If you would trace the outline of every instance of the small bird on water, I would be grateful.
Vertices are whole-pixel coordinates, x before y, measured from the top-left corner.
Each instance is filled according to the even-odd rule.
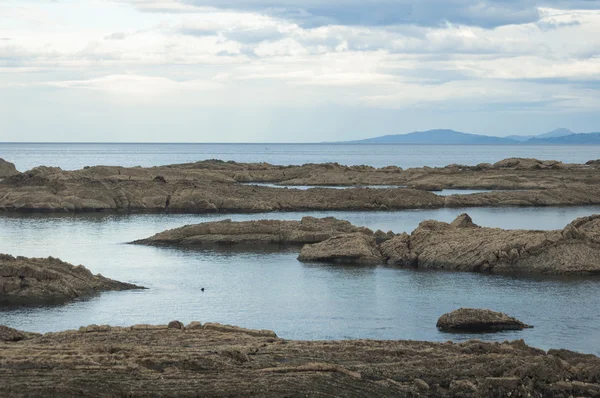
[[[203,288],[201,288],[201,290],[203,293],[205,289]]]

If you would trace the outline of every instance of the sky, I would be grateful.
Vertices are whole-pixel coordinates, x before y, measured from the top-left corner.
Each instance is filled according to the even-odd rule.
[[[563,126],[577,132],[600,131],[600,0],[135,0],[0,0],[0,142],[313,142],[347,140],[441,128],[488,135],[540,134]]]

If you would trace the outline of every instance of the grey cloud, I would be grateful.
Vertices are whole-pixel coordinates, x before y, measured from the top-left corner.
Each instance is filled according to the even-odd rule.
[[[182,0],[172,3],[190,7],[186,8],[176,7],[169,8],[168,3],[158,0],[129,0],[133,4],[143,10],[181,12],[186,9],[191,11],[195,10],[193,6],[234,10],[255,11],[297,22],[306,28],[334,24],[347,25],[380,26],[411,24],[426,26],[439,26],[448,23],[462,24],[487,28],[493,28],[504,25],[537,22],[540,18],[538,7],[545,6],[566,9],[582,8],[587,9],[600,9],[600,1],[594,0],[423,0],[376,0],[367,2],[363,0]]]
[[[106,40],[124,40],[127,36],[126,34],[121,32],[116,32],[118,33],[113,33],[103,38]]]
[[[537,25],[541,30],[546,31],[554,30],[567,27],[580,26],[581,24],[580,22],[576,20],[568,22],[562,22],[551,19],[552,20],[538,22]]]

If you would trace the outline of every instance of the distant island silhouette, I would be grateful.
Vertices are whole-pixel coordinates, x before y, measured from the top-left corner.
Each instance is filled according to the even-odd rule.
[[[338,143],[365,144],[438,144],[449,145],[453,144],[462,145],[466,144],[481,145],[576,145],[600,145],[600,132],[582,133],[575,133],[568,129],[564,128],[560,128],[543,134],[524,136],[514,135],[503,137],[492,136],[473,134],[455,131],[450,129],[437,129],[425,131],[421,131],[404,134],[387,135],[359,140],[338,142]]]

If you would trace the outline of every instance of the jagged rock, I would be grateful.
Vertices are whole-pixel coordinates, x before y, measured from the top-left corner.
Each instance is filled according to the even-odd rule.
[[[330,217],[320,219],[312,217],[303,217],[301,221],[264,220],[236,222],[227,220],[190,225],[162,232],[149,238],[132,242],[136,244],[190,246],[215,245],[232,245],[236,244],[249,245],[300,245],[319,242],[338,235],[346,233],[360,232],[369,235],[374,235],[370,229],[362,227],[357,227],[344,220],[340,220]]]
[[[519,330],[533,327],[523,323],[516,319],[505,314],[485,309],[480,309],[462,308],[440,316],[436,326],[443,331],[472,332],[493,332],[507,330]]]
[[[527,346],[522,340],[502,343],[473,340],[456,344],[413,341],[346,340],[342,341],[295,341],[278,339],[275,334],[223,325],[201,329],[187,329],[175,334],[163,325],[148,328],[119,327],[100,328],[94,332],[74,331],[51,333],[17,342],[0,342],[2,357],[0,364],[0,396],[129,396],[144,397],[197,395],[200,390],[203,396],[260,397],[303,396],[385,397],[426,396],[435,398],[496,396],[539,397],[597,396],[600,391],[598,373],[600,357],[563,350],[544,351]]]
[[[381,254],[377,248],[374,237],[366,235],[362,233],[353,233],[336,236],[319,243],[306,245],[302,249],[300,254],[298,260],[305,262],[326,262],[356,264],[377,264],[382,262]]]
[[[417,258],[415,254],[410,251],[410,237],[407,233],[402,233],[385,242],[379,246],[380,251],[387,264],[392,265],[396,265],[406,267],[417,267]]]
[[[0,179],[7,177],[10,177],[14,175],[20,174],[18,170],[16,168],[14,164],[4,160],[4,159],[0,158]]]
[[[509,158],[500,161],[494,164],[492,168],[503,168],[526,169],[559,169],[563,167],[563,163],[558,161],[549,160],[545,161],[535,159],[527,158]]]
[[[417,267],[471,271],[516,272],[556,274],[600,274],[600,215],[578,218],[568,225],[561,231],[509,230],[476,227],[465,215],[461,216],[451,224],[431,220],[422,222],[411,235],[410,242],[411,251],[418,259]]]
[[[94,275],[82,265],[76,266],[51,257],[45,259],[37,258],[14,257],[9,255],[0,254],[0,304],[30,304],[50,302],[61,302],[78,297],[92,295],[104,291],[115,291],[144,288],[132,284],[115,281],[99,275]]]
[[[479,227],[475,224],[474,224],[471,218],[468,214],[464,213],[460,215],[450,224],[450,225],[455,228],[466,228]]]

